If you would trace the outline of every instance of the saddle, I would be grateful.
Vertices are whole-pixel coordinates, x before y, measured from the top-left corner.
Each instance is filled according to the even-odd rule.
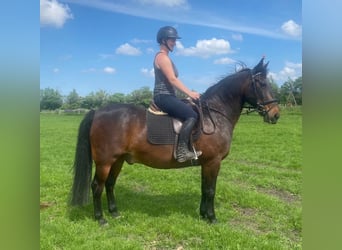
[[[177,145],[178,135],[182,127],[183,122],[176,118],[170,116],[166,113],[161,110],[152,100],[146,113],[147,127],[147,137],[148,141],[152,144],[167,145]],[[201,133],[201,122],[198,120],[194,127],[190,140],[195,141],[198,139]],[[195,112],[199,113],[199,109],[197,105],[191,101],[187,99],[183,99],[182,101],[189,105],[193,108]]]

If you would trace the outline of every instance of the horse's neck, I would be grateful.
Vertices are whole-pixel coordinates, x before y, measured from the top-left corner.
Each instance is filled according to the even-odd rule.
[[[242,109],[244,102],[244,98],[245,94],[244,92],[247,87],[248,81],[246,81],[247,77],[249,76],[247,71],[238,73],[245,75],[234,76],[233,78],[229,77],[224,79],[206,93],[204,97],[204,101],[208,103],[208,106],[220,111],[217,113],[222,113],[227,118],[234,127],[241,114]],[[239,77],[239,79],[236,78]]]
[[[208,99],[207,104],[210,113],[216,113],[215,116],[217,120],[221,121],[221,120],[225,123],[222,119],[223,119],[229,122],[232,127],[234,127],[238,120],[240,116],[242,108],[242,103],[241,98],[235,97],[236,98],[230,97],[232,98],[227,99],[224,101],[216,99],[209,101]]]

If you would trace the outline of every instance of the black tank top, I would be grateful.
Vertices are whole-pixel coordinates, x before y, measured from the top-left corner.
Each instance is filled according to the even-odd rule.
[[[162,71],[153,63],[154,67],[155,78],[154,95],[155,96],[161,94],[175,95],[175,90],[171,83],[168,80]],[[170,58],[173,68],[174,72],[176,77],[178,77],[178,70]],[[158,52],[156,55],[157,57],[157,55],[162,52]]]

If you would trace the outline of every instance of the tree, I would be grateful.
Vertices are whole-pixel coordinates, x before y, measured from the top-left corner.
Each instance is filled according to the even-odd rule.
[[[125,100],[129,103],[133,103],[137,105],[142,105],[140,106],[148,107],[149,106],[152,99],[152,91],[148,88],[150,87],[143,87],[138,90],[133,91],[132,93],[127,96],[127,100]]]
[[[53,110],[57,109],[61,107],[63,103],[63,99],[61,94],[60,94],[58,90],[55,90],[51,88],[45,88],[44,90],[40,90],[40,110]]]
[[[122,103],[126,102],[126,96],[122,93],[116,93],[114,94],[110,96],[109,95],[108,102],[113,103]]]
[[[81,101],[81,97],[78,94],[74,88],[73,91],[67,96],[64,105],[63,103],[63,108],[68,109],[75,109],[80,108]]]
[[[91,109],[95,109],[105,105],[108,104],[109,100],[109,95],[104,90],[100,90],[96,93],[92,92],[82,100],[81,108]]]
[[[299,77],[295,80],[293,84],[294,90],[294,94],[298,104],[301,105],[302,103],[302,76]]]
[[[289,78],[281,87],[281,91],[280,89],[281,95],[281,101],[284,103],[294,105],[301,105],[302,103],[302,77],[299,77],[294,81]]]
[[[275,99],[280,100],[281,96],[280,97],[280,92],[279,88],[277,84],[271,76],[268,79]]]

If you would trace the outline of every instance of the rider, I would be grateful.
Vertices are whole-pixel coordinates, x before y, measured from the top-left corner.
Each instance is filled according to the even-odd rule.
[[[176,97],[175,88],[176,88],[191,98],[197,101],[200,97],[200,94],[187,88],[178,78],[178,72],[176,67],[169,56],[169,52],[172,52],[176,43],[176,39],[180,39],[176,29],[170,26],[167,26],[160,28],[157,34],[157,41],[160,46],[160,50],[156,55],[154,61],[155,83],[153,95],[155,104],[163,111],[167,113],[171,116],[180,119],[183,123],[179,136],[178,145],[177,144],[176,155],[177,161],[182,162],[194,159],[201,154],[201,150],[196,153],[189,149],[190,139],[191,132],[198,118],[198,115],[192,108]]]

